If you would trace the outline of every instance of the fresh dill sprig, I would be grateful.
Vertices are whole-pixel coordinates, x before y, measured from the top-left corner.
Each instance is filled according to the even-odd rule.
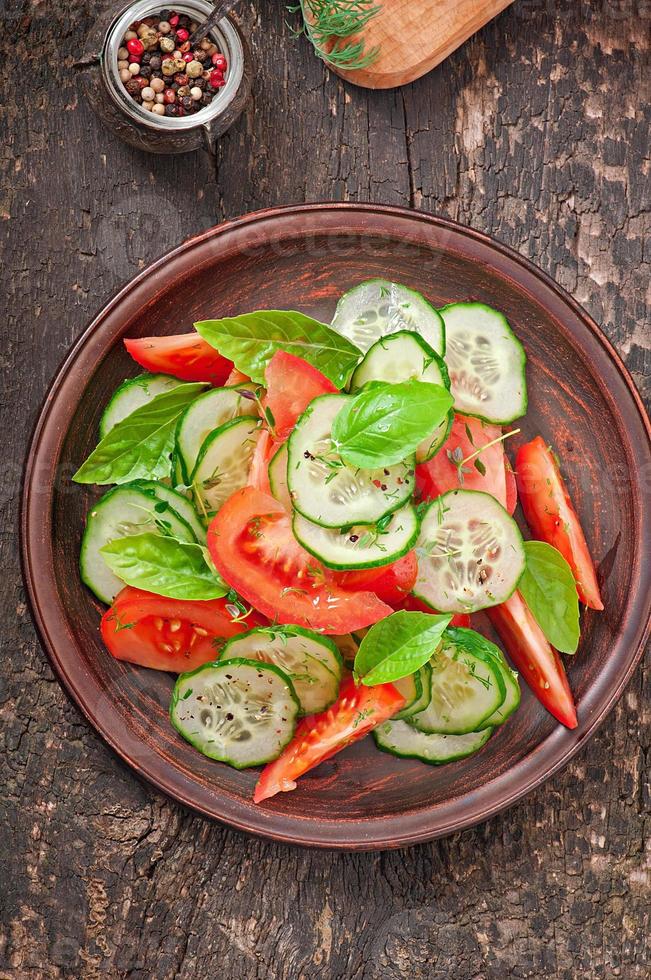
[[[378,12],[380,8],[373,0],[300,0],[297,4],[288,6],[288,10],[294,13],[300,11],[303,21],[301,28],[295,31],[296,35],[305,34],[311,43],[318,57],[338,68],[345,70],[354,70],[366,68],[375,61],[379,53],[379,46],[365,51],[365,40],[348,40],[351,36],[359,34],[368,23]]]

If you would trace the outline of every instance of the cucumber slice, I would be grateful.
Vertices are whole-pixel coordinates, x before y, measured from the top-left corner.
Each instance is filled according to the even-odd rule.
[[[168,506],[159,512],[162,500],[153,493],[142,488],[137,483],[118,486],[107,492],[90,510],[82,539],[80,557],[80,571],[82,580],[101,601],[110,604],[125,585],[108,567],[100,550],[106,543],[121,537],[149,532],[171,536],[185,542],[197,542],[191,528],[172,507]]]
[[[414,458],[409,456],[406,461],[384,469],[362,470],[345,464],[333,450],[331,432],[333,420],[350,396],[342,395],[324,395],[314,400],[300,418],[288,441],[288,484],[294,508],[309,520],[324,527],[338,528],[358,524],[373,524],[400,507],[412,496],[414,487]]]
[[[330,569],[356,569],[377,567],[391,563],[408,552],[417,538],[419,529],[416,509],[410,502],[383,520],[380,525],[358,525],[342,528],[326,528],[309,521],[299,513],[294,512],[293,525],[294,535],[302,546]]]
[[[412,715],[425,709],[429,703],[431,696],[432,672],[431,666],[428,662],[416,672],[415,676],[420,684],[420,694],[418,698],[411,703],[406,705],[394,717],[398,719],[410,718]]]
[[[151,374],[146,372],[134,378],[127,379],[117,388],[105,409],[99,423],[99,436],[100,440],[119,422],[146,403],[158,395],[173,389],[184,382],[176,378],[163,374]]]
[[[207,757],[224,762],[238,769],[265,764],[276,758],[293,737],[299,704],[289,677],[274,665],[241,659],[206,664],[191,672],[181,674],[176,681],[170,706],[171,723],[180,735]]]
[[[359,645],[359,643],[353,634],[344,634],[346,635],[332,637],[342,658],[346,666],[352,668]]]
[[[526,413],[527,407],[527,393],[525,373],[526,355],[522,345],[515,335],[503,314],[480,303],[456,303],[444,307],[440,312],[445,322],[447,345],[445,358],[449,371],[456,412],[476,416],[488,422],[504,426]]]
[[[521,698],[521,693],[517,673],[512,670],[500,648],[480,634],[474,631],[460,627],[449,627],[446,633],[456,642],[468,649],[480,649],[485,656],[492,657],[501,674],[505,687],[505,699],[496,711],[480,725],[478,729],[498,726],[504,723],[519,706]]]
[[[379,279],[372,279],[361,283],[344,294],[338,302],[332,322],[332,327],[348,338],[364,353],[382,336],[405,330],[419,333],[434,350],[442,355],[445,350],[445,327],[440,314],[421,294],[401,284]]]
[[[293,506],[287,482],[288,452],[287,441],[280,446],[272,458],[268,466],[268,474],[270,487],[272,495],[291,513]]]
[[[189,479],[196,465],[200,451],[210,433],[237,417],[258,415],[258,403],[241,394],[242,391],[253,392],[260,390],[258,386],[247,382],[233,387],[220,388],[209,391],[197,398],[186,410],[179,420],[176,435],[176,449],[185,483],[189,485]]]
[[[440,650],[431,658],[432,676],[432,689],[429,703],[423,711],[413,714],[408,721],[419,730],[428,733],[451,734],[460,735],[479,730],[487,720],[505,701],[506,689],[499,666],[490,655],[486,655],[476,649],[470,650],[466,644],[462,645],[446,637]]]
[[[396,383],[408,380],[420,380],[450,389],[450,381],[445,361],[418,334],[408,331],[398,331],[377,341],[368,351],[352,377],[350,387],[352,393],[373,380]],[[431,435],[426,438],[416,451],[416,461],[420,463],[432,458],[447,439],[455,414],[451,410],[445,419]]]
[[[228,422],[209,434],[200,450],[195,469],[191,477],[191,486],[198,511],[205,520],[210,520],[232,493],[246,485],[253,455],[261,430],[261,420],[246,416]]]
[[[428,764],[441,765],[468,757],[483,747],[492,733],[492,728],[487,728],[481,731],[460,735],[438,734],[428,734],[420,732],[405,721],[391,719],[377,727],[373,732],[377,748],[400,758],[414,758]]]
[[[158,481],[135,481],[132,485],[154,494],[160,501],[168,504],[182,519],[191,528],[196,539],[201,544],[206,544],[206,530],[190,500],[180,492]],[[158,512],[164,517],[166,511],[162,510]]]
[[[413,590],[415,595],[441,612],[470,613],[502,603],[512,594],[525,567],[525,555],[522,537],[518,526],[499,502],[490,495],[480,491],[453,490],[432,501],[421,518],[421,527],[416,549],[419,560],[419,575]]]
[[[290,678],[304,715],[322,712],[337,699],[342,670],[341,657],[333,642],[327,638],[299,627],[285,626],[255,629],[235,637],[226,644],[220,656],[220,660],[240,658],[274,664]]]
[[[398,383],[408,380],[419,380],[442,386],[450,390],[450,381],[446,364],[440,355],[418,334],[412,331],[400,330],[387,336],[383,336],[370,347],[363,359],[352,375],[350,386],[351,393],[357,391],[367,383],[374,380],[390,383]]]

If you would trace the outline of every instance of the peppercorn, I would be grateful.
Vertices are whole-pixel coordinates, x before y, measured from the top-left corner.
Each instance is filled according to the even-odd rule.
[[[167,104],[165,107],[165,115],[169,117],[175,117],[179,115],[178,107],[174,104]]]
[[[152,106],[152,112],[159,115],[166,115],[166,107],[157,103]]]
[[[181,100],[186,97],[190,94],[190,88],[186,83],[178,88],[177,95]]]
[[[126,90],[131,96],[136,97],[140,97],[140,87],[138,83],[135,79],[130,79],[125,85]]]
[[[172,15],[167,18],[171,26],[174,27],[178,26],[180,20],[179,15],[175,14],[173,15]]]
[[[140,75],[145,78],[149,79],[151,76],[152,70],[149,65],[142,65],[140,71]]]
[[[138,62],[130,63],[129,70],[130,74],[134,76],[140,73],[140,66]]]
[[[193,85],[198,88],[202,91],[205,89],[206,83],[204,79],[203,78],[193,79]]]
[[[128,59],[129,51],[125,46],[121,46],[118,50],[117,56],[119,60],[124,60]]]
[[[187,75],[191,78],[196,78],[202,75],[203,68],[200,62],[196,60],[191,60],[188,64],[186,70]]]
[[[160,70],[162,62],[160,55],[155,54],[150,57],[150,65],[153,70]]]
[[[189,40],[179,44],[179,50],[181,54],[185,54],[190,52],[191,46]]]
[[[145,51],[146,52],[142,55],[141,62],[141,63],[147,65],[149,64],[151,59],[151,55],[149,52]]]
[[[151,83],[151,87],[156,93],[160,93],[164,91],[165,85],[162,79],[158,78],[152,78]]]
[[[175,91],[169,88],[164,91],[164,99],[166,104],[173,104],[176,100],[176,95]]]
[[[193,86],[190,90],[190,95],[194,101],[200,101],[202,97],[203,93],[202,89],[197,86]]]
[[[176,30],[176,35],[177,42],[182,43],[187,41],[189,37],[189,32],[184,28],[180,28]]]
[[[176,69],[175,60],[167,58],[162,61],[162,72],[164,76],[171,76],[176,73]]]
[[[127,47],[131,55],[140,56],[144,53],[144,48],[142,42],[137,38],[131,38],[127,43]]]
[[[178,26],[184,29],[189,28],[191,22],[190,17],[182,13],[179,18]]]
[[[200,103],[203,108],[210,105],[212,101],[213,97],[213,93],[209,92],[204,92]]]
[[[194,100],[189,94],[184,96],[181,100],[181,105],[186,111],[190,111],[194,109]]]
[[[171,9],[165,8],[159,12],[159,16],[160,20],[164,21],[168,21],[172,13]]]
[[[174,76],[174,81],[180,86],[186,86],[188,83],[188,75],[184,73],[180,73]]]
[[[166,37],[161,37],[159,41],[159,45],[160,49],[163,53],[171,53],[175,50],[176,46],[175,42],[172,38]]]
[[[130,81],[132,77],[129,71],[125,69],[121,69],[119,73],[120,78],[122,82],[126,84],[126,83]]]

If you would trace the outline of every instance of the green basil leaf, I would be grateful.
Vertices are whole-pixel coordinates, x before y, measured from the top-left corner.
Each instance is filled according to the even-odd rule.
[[[344,387],[363,354],[349,340],[319,321],[296,311],[263,310],[232,317],[202,321],[194,324],[197,331],[208,343],[233,362],[237,368],[258,383],[265,384],[264,372],[267,364],[275,352],[284,351],[304,359],[323,373],[340,389]]]
[[[420,443],[436,429],[445,418],[453,403],[451,394],[442,386],[414,380],[395,384],[384,384],[364,389],[349,399],[333,421],[332,438],[341,457],[350,465],[362,468],[374,468],[398,463],[414,452]]]
[[[178,419],[188,406],[207,386],[202,383],[179,384],[172,390],[160,394],[133,412],[114,426],[73,476],[75,482],[85,484],[120,484],[138,479],[156,480],[171,476],[171,454],[174,447],[175,430]]]
[[[413,611],[398,611],[375,624],[363,638],[355,658],[354,670],[365,685],[371,686],[400,679],[413,673],[426,663],[440,645],[444,631],[451,619],[451,615],[436,615]]]
[[[197,544],[182,542],[172,538],[148,533],[116,539],[110,542],[101,549],[104,559],[115,574],[128,585],[170,598],[190,600],[208,600],[227,595],[229,588],[206,562],[203,548]]]
[[[538,541],[525,541],[526,567],[517,586],[537,622],[552,646],[564,653],[576,653],[580,635],[578,594],[574,577],[569,565],[557,549],[546,543]]]

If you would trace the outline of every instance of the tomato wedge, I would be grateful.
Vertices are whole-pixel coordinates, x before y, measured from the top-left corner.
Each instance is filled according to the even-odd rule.
[[[288,437],[298,418],[305,410],[311,401],[318,396],[339,391],[329,379],[313,366],[300,358],[286,352],[278,351],[272,357],[265,370],[265,377],[267,389],[265,404],[272,412],[276,438],[282,442]]]
[[[271,494],[268,472],[268,465],[275,452],[278,447],[268,430],[264,429],[260,434],[253,455],[249,472],[248,485],[268,494]]]
[[[418,574],[418,562],[415,552],[411,551],[393,563],[379,568],[375,568],[337,572],[333,574],[335,581],[343,588],[350,591],[370,590],[383,601],[394,607],[399,606],[406,598],[415,584]]]
[[[463,464],[462,482],[459,468],[447,453],[458,455],[459,461],[465,460],[484,446],[500,438],[502,432],[499,427],[471,417],[456,414],[447,440],[432,459],[416,467],[417,490],[424,500],[434,499],[444,493],[462,486],[466,489],[483,491],[491,494],[512,514],[517,499],[512,491],[507,494],[507,482],[506,459],[502,442],[498,442],[483,450],[480,455]]]
[[[187,334],[141,338],[128,338],[124,340],[125,346],[130,355],[145,369],[154,373],[165,373],[189,382],[207,382],[215,386],[223,385],[233,366],[231,362],[222,356],[195,332]]]
[[[403,601],[400,608],[410,611],[417,611],[438,615],[440,612],[423,600],[410,593]],[[471,624],[470,614],[458,613],[453,615],[449,625],[469,628]]]
[[[127,586],[118,595],[103,617],[101,623],[101,635],[109,651],[115,658],[143,666],[177,673],[191,670],[216,658],[224,641],[237,634],[268,622],[253,610],[243,620],[235,622],[239,610],[226,598],[203,601],[174,600]]]
[[[338,701],[323,713],[304,718],[298,725],[293,739],[276,760],[265,767],[255,788],[253,800],[256,804],[281,792],[291,791],[296,788],[296,779],[352,743],[362,738],[371,730],[391,717],[404,706],[406,700],[392,684],[383,684],[372,687],[358,686],[350,677],[342,683]]]
[[[233,386],[241,384],[250,383],[251,379],[246,375],[233,366],[230,372],[224,382],[224,386]]]
[[[390,614],[393,610],[370,591],[350,593],[329,579],[322,565],[300,546],[293,535],[290,517],[280,503],[269,495],[249,486],[235,492],[220,509],[208,528],[208,546],[212,560],[220,573],[246,601],[271,619],[281,623],[298,625],[322,631],[327,634],[341,635],[370,625]]]
[[[587,606],[596,610],[604,610],[594,567],[583,530],[573,506],[554,453],[539,435],[538,436],[518,450],[516,461],[516,474],[520,500],[526,520],[534,537],[555,547],[564,557],[573,571],[580,600]]]
[[[516,591],[505,603],[486,610],[491,621],[503,642],[509,658],[543,706],[559,721],[572,730],[578,725],[575,705],[563,663],[557,651],[551,647],[520,593]]]

